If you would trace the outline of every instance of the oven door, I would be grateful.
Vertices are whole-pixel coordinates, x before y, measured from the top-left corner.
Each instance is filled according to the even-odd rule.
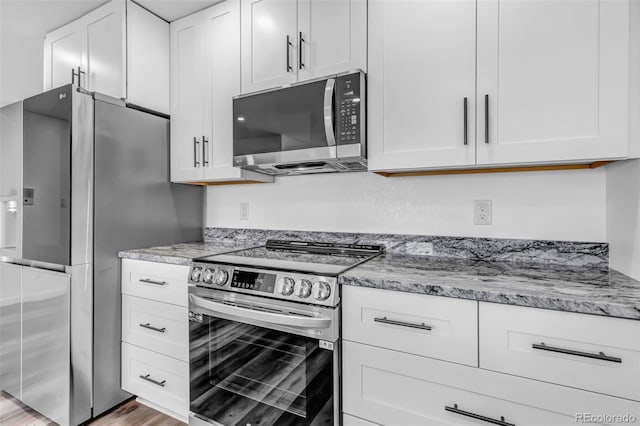
[[[337,309],[315,308],[309,313],[308,305],[286,302],[275,302],[268,299],[192,287],[190,291],[190,408],[193,424],[205,423],[228,426],[287,425],[339,425],[339,352],[337,337]],[[321,340],[328,336],[332,340]]]

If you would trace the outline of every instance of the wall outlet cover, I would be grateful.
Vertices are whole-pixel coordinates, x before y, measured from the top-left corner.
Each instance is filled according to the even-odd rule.
[[[474,225],[492,225],[492,200],[473,200],[473,221]]]
[[[249,220],[250,212],[250,206],[248,202],[241,202],[239,208],[239,219],[242,220]]]

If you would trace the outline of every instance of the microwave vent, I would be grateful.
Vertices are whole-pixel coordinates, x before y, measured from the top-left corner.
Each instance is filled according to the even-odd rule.
[[[348,171],[367,171],[367,169],[366,165],[360,162],[340,162],[338,163],[334,163],[334,167],[341,170]]]

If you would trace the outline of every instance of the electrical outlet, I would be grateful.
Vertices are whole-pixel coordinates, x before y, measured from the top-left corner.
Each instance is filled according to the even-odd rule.
[[[250,212],[250,206],[248,202],[241,202],[239,208],[239,219],[242,220],[249,220]]]
[[[492,200],[473,200],[473,209],[474,225],[492,225]]]

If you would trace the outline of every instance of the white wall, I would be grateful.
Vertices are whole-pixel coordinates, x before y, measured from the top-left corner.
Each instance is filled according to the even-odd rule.
[[[404,178],[386,178],[373,174],[362,173],[317,175],[278,178],[275,184],[212,186],[207,189],[207,204],[206,225],[213,227],[231,227],[356,232],[402,233],[411,234],[544,239],[586,241],[606,241],[605,226],[605,168],[591,170],[410,177]],[[473,199],[489,199],[493,201],[493,226],[473,226],[472,203]],[[250,220],[239,220],[239,206],[241,202],[250,202]]]
[[[615,269],[636,279],[640,279],[640,160],[629,160],[631,161],[618,162],[607,166],[606,187],[606,204],[607,208],[606,225],[607,238],[610,244],[610,266]]]

